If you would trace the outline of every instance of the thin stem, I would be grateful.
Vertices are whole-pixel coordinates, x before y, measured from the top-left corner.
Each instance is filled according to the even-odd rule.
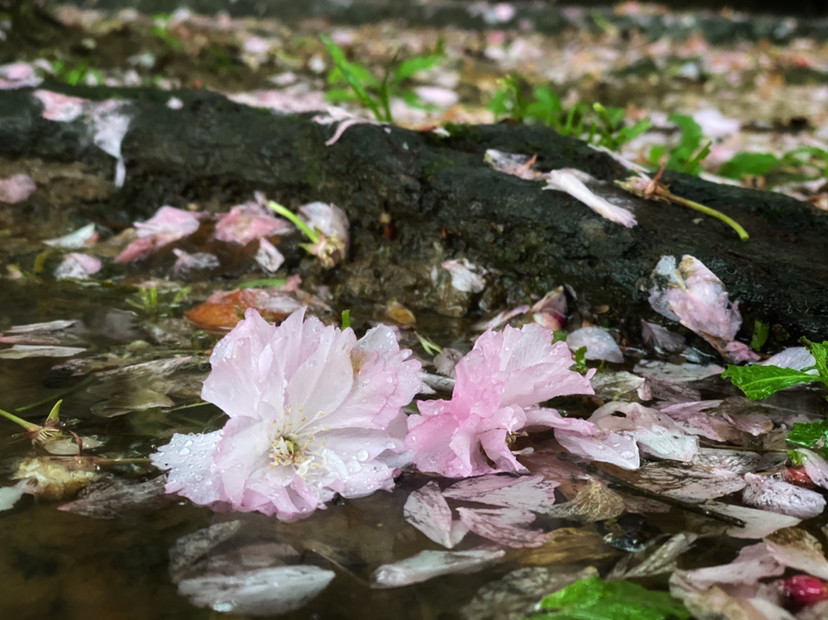
[[[278,214],[287,219],[292,223],[314,244],[319,243],[319,236],[304,222],[294,213],[283,206],[273,201],[269,201],[267,205],[269,208]]]
[[[683,205],[715,218],[725,223],[735,230],[741,240],[748,240],[749,236],[743,227],[730,217],[717,210],[688,199],[670,193],[669,197],[672,201]]]
[[[56,394],[51,395],[45,398],[30,404],[15,408],[15,411],[19,413],[30,410],[52,401],[57,397],[58,397],[62,400],[65,396],[77,390],[86,385],[96,378],[93,373],[76,384]]]
[[[0,415],[12,421],[26,429],[28,431],[36,431],[41,428],[39,425],[29,422],[13,414],[2,409],[0,409]]]

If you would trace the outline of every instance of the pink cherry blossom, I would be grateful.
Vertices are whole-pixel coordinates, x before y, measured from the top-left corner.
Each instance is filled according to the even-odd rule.
[[[432,472],[451,477],[468,477],[487,473],[526,471],[509,448],[509,444],[519,431],[531,427],[571,428],[575,425],[586,434],[595,428],[587,422],[562,418],[554,409],[538,407],[539,403],[563,394],[593,394],[588,378],[568,369],[574,363],[565,342],[552,344],[553,333],[536,324],[529,324],[518,330],[507,325],[502,332],[487,331],[478,338],[471,352],[458,362],[456,369],[456,383],[451,400],[418,401],[420,415],[409,416],[406,444],[413,452],[413,461],[421,471]]]
[[[217,344],[211,357],[212,371],[203,384],[202,398],[219,406],[230,418],[222,430],[200,435],[177,435],[150,458],[156,466],[169,471],[166,489],[213,508],[263,512],[287,520],[306,516],[337,495],[356,497],[392,487],[395,467],[404,465],[405,416],[401,409],[420,390],[419,362],[407,359],[411,351],[400,350],[394,333],[387,326],[376,326],[358,341],[352,330],[325,326],[313,316],[304,321],[304,308],[295,312],[277,327],[265,322],[254,309],[247,310],[245,319]]]

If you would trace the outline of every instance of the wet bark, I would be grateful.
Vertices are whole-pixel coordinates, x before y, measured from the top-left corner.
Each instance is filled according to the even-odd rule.
[[[639,317],[654,318],[647,302],[646,280],[661,255],[695,255],[723,280],[733,299],[740,299],[748,327],[756,317],[772,325],[778,342],[790,342],[801,336],[822,340],[828,335],[828,261],[824,261],[828,215],[796,200],[777,194],[718,185],[672,172],[664,175],[674,193],[726,212],[744,226],[752,237],[744,243],[725,225],[680,206],[633,199],[638,225],[630,230],[602,218],[570,196],[488,168],[483,157],[486,148],[537,155],[541,170],[573,166],[609,183],[627,173],[608,156],[546,128],[523,126],[449,126],[449,137],[395,127],[364,124],[349,128],[336,144],[325,146],[334,129],[311,121],[311,115],[283,116],[236,104],[219,95],[201,91],[172,92],[185,104],[177,111],[164,105],[171,94],[141,89],[62,89],[66,92],[96,98],[117,96],[129,100],[133,118],[121,147],[127,170],[125,186],[106,197],[92,196],[78,206],[79,214],[114,228],[148,216],[163,204],[225,210],[258,190],[290,207],[321,199],[345,208],[353,227],[352,257],[337,271],[320,275],[343,295],[381,302],[394,298],[414,307],[435,309],[434,271],[445,258],[464,257],[493,271],[492,291],[506,290],[512,297],[492,298],[488,292],[472,300],[466,309],[485,309],[566,283],[577,293],[581,309],[606,307],[598,317],[637,335]],[[116,161],[94,145],[88,128],[80,121],[66,123],[43,120],[39,103],[26,90],[0,92],[0,154],[11,160],[79,161],[112,179]],[[379,219],[383,211],[390,215],[397,232],[392,241]]]

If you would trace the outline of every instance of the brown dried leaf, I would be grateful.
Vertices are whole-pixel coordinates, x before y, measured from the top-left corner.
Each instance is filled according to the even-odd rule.
[[[550,506],[544,513],[553,517],[577,520],[586,523],[618,517],[625,512],[625,503],[622,497],[599,482],[594,481],[583,486],[573,500],[562,504]]]
[[[16,471],[11,475],[12,479],[23,480],[24,491],[44,500],[55,501],[70,499],[91,482],[103,476],[97,470],[96,457],[35,457],[21,459]]]
[[[603,559],[617,555],[619,552],[607,545],[599,533],[589,529],[561,528],[547,534],[547,540],[542,546],[517,550],[513,551],[511,555],[519,564],[530,566],[541,566],[589,561]]]

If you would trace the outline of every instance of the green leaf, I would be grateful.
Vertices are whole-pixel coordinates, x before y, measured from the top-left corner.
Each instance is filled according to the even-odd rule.
[[[653,591],[628,581],[607,582],[597,577],[590,577],[576,582],[544,598],[538,606],[542,612],[530,616],[531,620],[554,618],[558,620],[646,620],[689,619],[690,615],[681,603],[665,592]]]
[[[807,347],[815,359],[815,365],[822,380],[828,384],[828,341],[824,341],[821,343],[815,343],[803,338],[802,341]]]
[[[319,35],[337,69],[341,72],[345,80],[354,92],[359,101],[365,106],[369,108],[378,120],[384,120],[375,100],[367,91],[365,86],[369,76],[374,79],[368,70],[360,66],[348,62],[342,49],[328,37],[325,35]]]
[[[823,421],[807,423],[794,423],[793,426],[786,439],[789,443],[807,448],[811,448],[824,437],[828,439],[828,421],[824,420]]]
[[[758,352],[766,342],[769,334],[769,324],[755,318],[753,333],[750,344],[751,349]]]
[[[745,175],[764,176],[779,164],[780,160],[775,155],[768,153],[754,153],[740,152],[722,165],[718,173],[722,176],[735,179],[740,179]]]
[[[432,68],[440,64],[443,60],[443,55],[439,54],[432,54],[421,56],[415,56],[402,61],[393,72],[393,83],[397,84],[421,71]]]
[[[766,398],[774,393],[796,385],[809,383],[820,378],[801,371],[773,366],[754,365],[740,366],[728,365],[727,369],[722,374],[722,378],[730,378],[734,385],[741,389],[750,400],[757,400]]]

